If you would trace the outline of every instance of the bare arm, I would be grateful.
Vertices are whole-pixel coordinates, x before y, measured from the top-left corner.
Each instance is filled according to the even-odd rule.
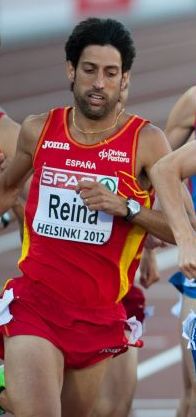
[[[112,193],[99,183],[89,183],[83,181],[79,183],[78,190],[85,203],[89,208],[91,210],[102,210],[112,215],[124,217],[127,213],[126,200]],[[142,129],[138,147],[138,156],[137,177],[143,168],[149,173],[151,167],[155,162],[157,160],[170,151],[170,147],[164,134],[161,130],[152,126]],[[162,213],[155,210],[150,210],[142,206],[140,213],[136,215],[132,221],[132,223],[136,224],[143,228],[148,232],[154,235],[160,239],[165,240],[171,243],[175,243],[173,235]]]
[[[20,125],[14,121],[6,115],[0,119],[0,150],[4,155],[7,158],[13,158],[14,155],[16,150],[17,142],[18,137],[20,129]]]
[[[90,210],[102,210],[110,214],[123,217],[127,215],[126,200],[113,194],[100,184],[94,183],[82,182],[79,183],[78,191],[79,189],[81,196],[84,199],[84,203],[88,206]],[[138,147],[138,155],[140,156],[138,165],[136,169],[139,173],[143,167],[150,178],[150,170],[154,163],[161,158],[161,156],[168,154],[171,150],[167,140],[163,132],[159,129],[152,126],[149,126],[141,135],[140,141]],[[166,241],[170,243],[175,243],[175,239],[166,219],[161,211],[153,210],[143,207],[141,207],[141,211],[130,221],[134,224],[136,224],[158,238]],[[190,202],[187,202],[187,207]]]
[[[42,115],[40,116],[31,116],[26,119],[23,124],[18,139],[16,153],[14,157],[8,166],[5,170],[0,176],[0,213],[2,213],[12,206],[15,202],[18,194],[26,179],[32,171],[32,157],[34,153],[36,145],[38,139],[45,120],[48,115]]]
[[[138,177],[140,172],[142,168],[146,173],[147,176],[150,180],[150,170],[154,163],[164,156],[171,152],[171,149],[167,140],[163,132],[158,128],[154,126],[150,125],[143,129],[142,130],[140,136],[137,153],[138,155],[136,169],[136,173]],[[136,224],[142,227],[149,233],[162,240],[164,240],[170,243],[175,243],[174,237],[171,231],[163,214],[161,211],[153,210],[142,208],[140,213],[133,218],[132,223]]]
[[[168,118],[165,130],[165,133],[170,144],[174,151],[187,142],[193,130],[196,117],[196,86],[193,86],[187,91],[183,94],[174,106],[171,111]]]
[[[179,264],[184,273],[189,277],[196,276],[196,240],[195,233],[192,228],[184,205],[181,185],[181,181],[187,177],[196,174],[196,142],[191,142],[180,148],[156,163],[153,167],[150,174],[155,188],[159,197],[160,202],[174,235],[177,244],[180,250],[180,259]]]

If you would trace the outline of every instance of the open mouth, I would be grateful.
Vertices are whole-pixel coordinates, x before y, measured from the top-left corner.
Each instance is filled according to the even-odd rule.
[[[103,95],[95,93],[90,93],[88,96],[90,104],[97,106],[99,106],[99,105],[104,103],[105,101],[105,99]]]

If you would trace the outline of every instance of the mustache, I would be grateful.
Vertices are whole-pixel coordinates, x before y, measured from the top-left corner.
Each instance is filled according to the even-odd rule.
[[[96,88],[98,89],[93,88],[95,89],[90,90],[85,93],[85,96],[89,97],[89,96],[94,94],[97,95],[98,95],[102,98],[106,100],[108,99],[107,93],[106,95],[103,91],[100,90],[102,89]]]

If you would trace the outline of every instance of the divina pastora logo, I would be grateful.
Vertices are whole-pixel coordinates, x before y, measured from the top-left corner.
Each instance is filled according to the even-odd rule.
[[[114,193],[116,191],[117,185],[115,181],[111,178],[107,177],[103,177],[105,178],[102,178],[99,182],[104,185],[107,189]]]

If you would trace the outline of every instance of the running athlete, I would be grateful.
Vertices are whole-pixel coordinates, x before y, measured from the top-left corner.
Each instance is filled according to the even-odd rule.
[[[129,32],[117,21],[92,18],[77,25],[66,43],[67,71],[74,97],[74,108],[54,109],[47,114],[27,118],[22,127],[15,157],[1,177],[0,189],[4,197],[1,201],[1,212],[7,209],[28,174],[33,171],[33,178],[26,206],[24,240],[20,268],[24,275],[8,282],[2,295],[1,304],[4,308],[1,318],[1,332],[4,338],[6,386],[16,417],[33,415],[58,417],[62,415],[85,416],[90,412],[109,360],[113,356],[126,350],[130,342],[125,333],[126,317],[121,300],[131,286],[138,263],[137,254],[141,251],[145,236],[144,228],[159,237],[173,242],[173,237],[159,213],[151,213],[150,208],[153,200],[149,172],[154,163],[169,151],[167,141],[162,131],[140,117],[115,112],[121,90],[127,82],[135,51]]]
[[[195,246],[196,238],[194,230],[191,226],[183,204],[181,202],[183,198],[181,194],[181,180],[196,174],[196,168],[195,161],[196,157],[195,153],[196,141],[186,144],[166,157],[156,163],[151,170],[151,175],[155,186],[163,209],[167,217],[175,238],[177,244],[179,248],[179,267],[186,276],[191,279],[196,277],[196,261]],[[185,135],[185,141],[190,131],[194,129],[194,115],[193,111],[189,117],[189,125],[183,125],[182,130]],[[195,93],[191,97],[192,106],[195,105]],[[171,207],[175,200],[175,210]],[[190,94],[190,90],[187,94],[186,99]],[[188,106],[185,108],[188,113]],[[195,92],[195,87],[191,90]],[[176,132],[178,131],[178,127],[176,127]]]
[[[170,113],[167,123],[165,132],[173,150],[177,149],[183,145],[189,140],[195,141],[196,117],[196,86],[194,86],[184,93],[177,102]],[[196,413],[196,374],[192,354],[190,349],[187,349],[187,341],[181,336],[181,342],[183,357],[182,361],[183,367],[184,394],[176,417],[195,417]],[[196,314],[196,282],[191,283],[181,272],[179,272],[172,276],[170,280],[183,295],[182,300],[182,306],[180,318],[181,324],[185,319],[192,309]],[[196,175],[189,177],[189,187],[193,200],[195,211],[196,209]],[[182,330],[181,329],[180,336],[182,334]]]
[[[196,294],[195,283],[196,274],[195,255],[195,234],[183,210],[183,204],[180,208],[181,200],[181,196],[179,192],[180,181],[185,178],[196,175],[196,160],[195,156],[196,148],[196,142],[192,141],[181,148],[175,151],[171,157],[164,158],[162,162],[154,167],[152,174],[154,179],[154,183],[157,189],[161,202],[171,226],[175,231],[176,239],[180,253],[179,264],[184,275],[179,274],[173,277],[172,281],[183,294],[183,301],[181,315],[182,320],[189,314],[193,314],[193,318],[189,333],[191,351],[187,351],[187,341],[182,341],[183,349],[183,362],[185,369],[185,389],[189,390],[188,401],[186,397],[177,416],[181,416],[187,415],[189,417],[195,416],[196,406],[195,397],[196,399],[196,374],[195,370],[196,358],[196,309],[195,298]],[[179,103],[179,109],[184,110],[184,117],[181,131],[184,135],[185,140],[189,133],[194,130],[195,122],[196,100],[196,88],[194,87],[188,91]],[[172,198],[176,199],[175,200],[176,211],[174,220],[173,212],[169,213],[169,207],[171,207]],[[163,192],[167,181],[170,176],[170,184],[166,191],[163,203]],[[194,197],[194,185],[195,177],[191,177],[191,182],[193,189],[193,199]],[[191,282],[187,280],[187,278],[191,279]],[[175,281],[178,277],[178,283]]]
[[[110,364],[105,375],[100,394],[97,400],[93,415],[99,415],[99,411],[103,415],[106,409],[106,401],[108,413],[111,406],[116,413],[121,410],[121,414],[125,408],[127,410],[130,406],[131,401],[136,382],[137,360],[137,349],[133,348],[129,348],[125,354],[115,358],[115,362]],[[12,158],[16,149],[17,135],[20,129],[20,125],[16,123],[11,119],[2,111],[0,115],[6,119],[6,123],[0,123],[0,144],[2,141],[2,156],[3,160]],[[123,303],[128,317],[136,316],[136,318],[142,322],[144,317],[144,309],[145,303],[144,296],[140,288],[134,286],[127,295]],[[12,408],[7,398],[6,392],[4,389],[5,385],[4,378],[4,367],[3,364],[0,368],[0,406],[10,412]],[[128,85],[121,94],[121,103],[126,103],[128,92]],[[120,375],[127,378],[127,383],[121,391],[122,382],[119,384]],[[118,391],[114,397],[114,387],[118,387]],[[120,107],[119,112],[123,106],[121,104]],[[12,126],[12,130],[7,130]],[[2,140],[7,137],[7,140]],[[20,207],[18,202],[17,207]],[[14,206],[16,207],[16,202]],[[23,219],[22,214],[21,217]]]
[[[124,354],[118,356],[109,364],[106,372],[105,373],[103,382],[92,413],[92,416],[117,415],[118,417],[127,415],[130,409],[133,396],[135,391],[137,370],[138,354],[137,349],[130,347]],[[134,316],[141,322],[143,323],[145,303],[144,295],[141,288],[133,286],[122,301],[128,318]],[[0,368],[0,405],[3,409],[11,412],[12,408],[7,398],[5,387],[4,374],[4,368],[3,364]],[[19,125],[15,123],[13,125],[13,130],[15,134],[14,138],[9,134],[9,140],[5,141],[3,157],[10,159],[13,155],[7,155],[5,146],[8,142],[11,146],[11,151],[14,151],[16,146],[16,136]],[[121,93],[120,100],[118,107],[118,111],[120,111],[124,108],[128,95],[128,83],[126,87]],[[155,266],[151,264],[150,277],[151,275],[151,284],[155,281],[157,281],[157,275],[154,277]],[[146,275],[146,270],[144,271],[142,266],[143,262],[140,264],[140,268],[143,280]],[[5,125],[4,124],[2,130],[4,137],[7,132]],[[152,261],[153,254],[152,250],[148,255]],[[11,124],[14,122],[9,118]]]

